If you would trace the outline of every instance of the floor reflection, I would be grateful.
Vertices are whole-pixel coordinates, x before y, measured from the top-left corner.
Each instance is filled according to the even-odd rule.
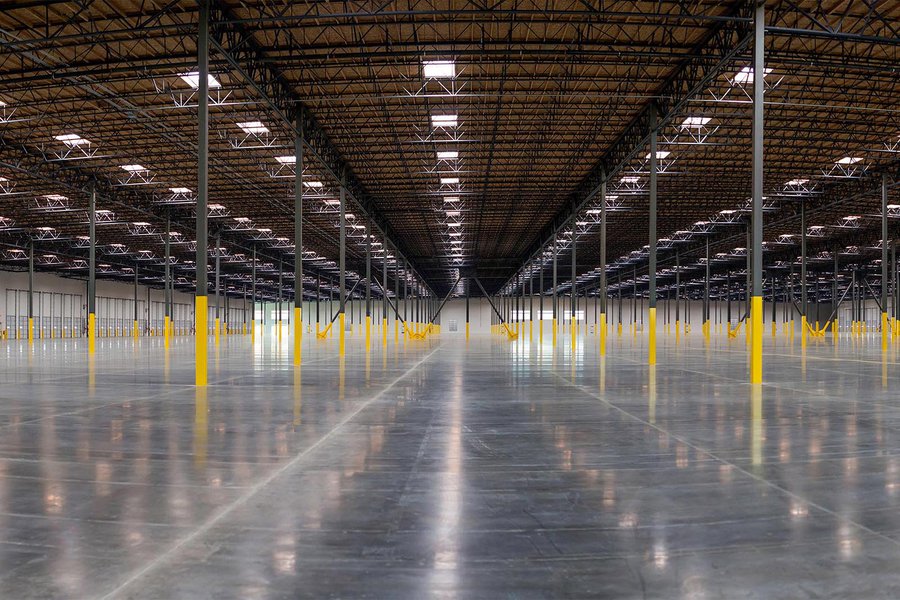
[[[208,388],[193,389],[191,338],[139,340],[102,339],[92,361],[76,340],[36,341],[32,350],[7,347],[0,418],[0,597],[176,597],[599,597],[896,597],[900,584],[893,565],[900,551],[900,459],[896,457],[900,416],[889,390],[898,370],[896,350],[882,353],[877,338],[830,344],[766,336],[766,384],[748,386],[745,339],[689,332],[659,336],[658,365],[647,367],[645,333],[611,338],[604,358],[594,329],[583,327],[573,350],[568,328],[553,347],[551,336],[440,338],[365,346],[363,334],[348,337],[346,357],[337,358],[338,339],[305,336],[303,366],[294,367],[290,335],[259,326],[255,342],[243,334],[222,337]]]

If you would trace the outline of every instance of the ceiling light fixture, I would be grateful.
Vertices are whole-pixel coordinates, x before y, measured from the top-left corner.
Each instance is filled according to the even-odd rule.
[[[450,79],[455,78],[456,74],[454,61],[444,60],[439,60],[435,61],[423,61],[423,74],[425,78],[436,79],[441,78]]]
[[[194,90],[199,90],[199,78],[200,80],[199,72],[195,71],[181,74],[178,76]],[[209,89],[216,89],[221,87],[221,85],[212,74],[207,74],[207,80]]]

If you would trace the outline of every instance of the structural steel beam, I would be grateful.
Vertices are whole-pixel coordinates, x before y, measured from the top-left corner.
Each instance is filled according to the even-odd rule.
[[[689,100],[708,85],[734,57],[746,48],[753,38],[751,21],[754,5],[751,0],[742,0],[734,5],[728,15],[737,19],[714,23],[707,36],[696,45],[691,57],[656,90],[652,99],[615,141],[570,197],[558,214],[542,230],[522,261],[526,263],[551,242],[554,235],[583,210],[599,191],[602,183],[617,174],[631,160],[648,145],[651,133],[665,127],[673,116],[681,110]]]
[[[405,254],[400,248],[397,237],[384,216],[380,214],[372,197],[355,175],[349,165],[286,78],[275,68],[251,30],[232,14],[231,10],[216,0],[210,0],[210,43],[283,122],[294,136],[298,136],[335,182],[339,183],[385,239],[390,239],[398,256]],[[411,267],[416,276],[430,289],[427,282]],[[197,0],[201,5],[207,0]]]

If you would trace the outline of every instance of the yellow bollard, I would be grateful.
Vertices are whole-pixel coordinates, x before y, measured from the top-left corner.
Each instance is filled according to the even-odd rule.
[[[599,343],[600,344],[599,349],[600,356],[605,356],[606,352],[606,317],[605,313],[600,313],[599,329],[598,333],[600,338]]]
[[[170,318],[167,314],[164,318],[164,347],[167,348],[169,347],[169,336],[170,322]]]
[[[370,352],[371,340],[371,316],[366,314],[365,333],[365,340],[366,352]]]
[[[199,387],[207,386],[207,365],[208,343],[208,300],[207,296],[195,296],[195,328],[196,332],[195,359],[195,385]]]
[[[34,319],[31,317],[29,317],[28,322],[28,335],[27,335],[29,343],[33,343],[34,339]]]
[[[345,313],[341,312],[339,315],[338,323],[340,328],[339,333],[339,356],[343,357],[345,354]]]
[[[293,365],[300,365],[302,361],[302,315],[301,308],[295,306],[293,315],[294,321],[294,348]]]
[[[654,307],[649,309],[649,327],[648,350],[648,365],[656,365],[656,308]]]
[[[88,346],[89,354],[93,354],[95,352],[96,344],[96,316],[93,312],[88,315]]]
[[[552,321],[552,346],[554,347],[556,346],[557,338],[557,319],[554,317]]]
[[[888,312],[882,312],[881,317],[881,326],[882,352],[887,351],[888,347]]]
[[[763,296],[753,296],[751,299],[751,334],[752,338],[751,351],[751,367],[750,378],[752,384],[762,383],[762,350],[763,328]]]

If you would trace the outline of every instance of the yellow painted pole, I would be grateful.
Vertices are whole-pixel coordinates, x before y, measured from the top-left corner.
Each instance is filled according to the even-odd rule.
[[[605,313],[600,313],[599,330],[599,334],[600,338],[599,343],[599,350],[600,356],[605,356],[606,352],[606,337],[607,333],[606,328],[606,317]]]
[[[557,342],[557,319],[554,317],[552,321],[552,346],[555,347]]]
[[[648,365],[655,365],[657,361],[656,352],[656,307],[648,308],[649,312],[649,327],[648,350]]]
[[[195,343],[195,385],[200,387],[207,386],[208,335],[208,296],[195,296],[195,326],[196,336]]]
[[[34,339],[34,319],[31,317],[29,317],[28,322],[28,339],[29,343],[33,343]]]
[[[541,344],[542,346],[543,340],[543,320],[542,318],[538,320],[539,330],[539,344]]]
[[[300,365],[302,361],[302,313],[301,308],[295,306],[293,315],[294,323],[294,340],[293,365]]]
[[[807,319],[804,314],[801,318],[801,345],[805,348],[807,341]]]
[[[371,348],[371,316],[366,314],[365,331],[365,340],[366,352],[369,352]]]
[[[881,317],[881,331],[882,351],[887,351],[888,347],[888,312],[882,312]]]
[[[751,334],[752,338],[751,349],[751,383],[755,384],[762,383],[763,363],[762,359],[763,329],[763,296],[753,296],[751,299]]]
[[[571,320],[570,326],[571,344],[571,348],[574,354],[576,347],[576,321],[573,316]]]
[[[94,354],[96,347],[96,315],[93,313],[89,313],[88,318],[88,346],[89,354]]]
[[[132,333],[134,338],[137,339],[139,335],[139,327],[138,322],[136,319],[133,324],[133,329]]]
[[[345,314],[341,312],[338,319],[339,328],[339,356],[343,357],[345,354]]]
[[[679,343],[680,339],[680,329],[681,327],[680,320],[676,320],[675,323],[675,333],[676,343]]]
[[[399,320],[395,319],[394,324],[394,342],[396,346],[399,342]]]
[[[167,314],[164,318],[164,347],[167,348],[169,347],[169,336],[170,322],[170,318]]]
[[[219,341],[220,324],[219,319],[218,317],[214,319],[214,339],[215,345],[219,345]]]

